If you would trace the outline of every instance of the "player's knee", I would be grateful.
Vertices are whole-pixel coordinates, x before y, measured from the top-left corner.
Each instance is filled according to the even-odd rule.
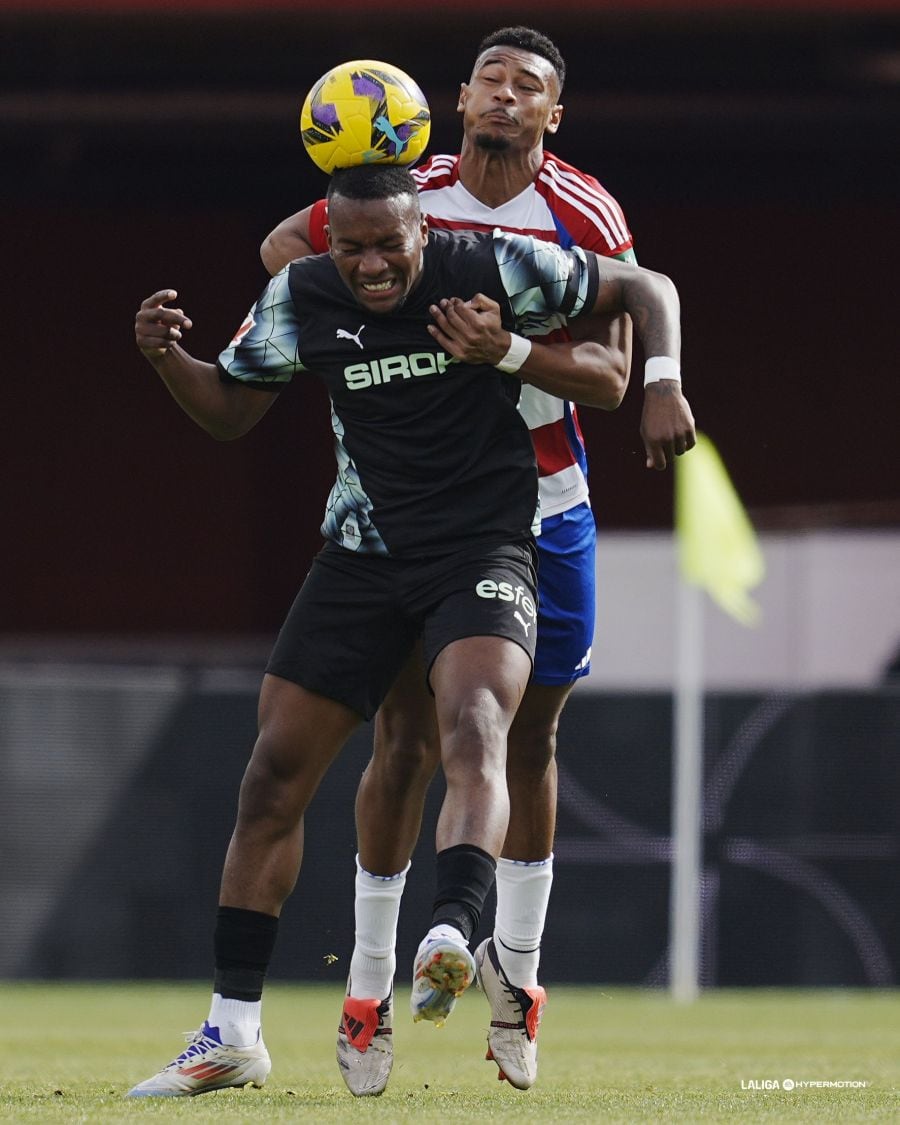
[[[388,777],[401,786],[411,785],[418,779],[432,777],[440,760],[440,740],[432,723],[416,721],[415,715],[411,718],[398,710],[384,708],[377,716],[375,730],[374,754],[370,769],[375,773]]]
[[[405,740],[401,739],[380,745],[368,768],[367,772],[373,780],[398,793],[405,793],[426,785],[434,774],[440,762],[440,745],[417,739]]]
[[[280,826],[285,831],[292,829],[302,815],[315,788],[310,776],[313,771],[304,769],[302,759],[292,761],[289,770],[285,765],[285,756],[279,752],[278,746],[260,734],[241,783],[237,823],[245,825],[266,822],[276,829]]]
[[[557,721],[553,721],[515,725],[510,733],[508,747],[507,770],[510,778],[538,779],[544,775],[555,759],[557,740]]]
[[[506,747],[506,727],[493,708],[476,703],[462,706],[456,713],[442,741],[442,763],[448,782],[455,772],[463,771],[473,778],[487,779],[498,773],[505,773]]]

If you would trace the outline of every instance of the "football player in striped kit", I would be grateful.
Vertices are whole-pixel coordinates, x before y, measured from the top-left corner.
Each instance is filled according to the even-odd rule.
[[[520,409],[530,429],[538,463],[541,511],[538,630],[534,674],[510,731],[507,773],[511,806],[509,830],[496,873],[497,908],[493,935],[476,949],[477,977],[491,1005],[488,1054],[513,1086],[527,1090],[537,1078],[537,1031],[546,996],[538,981],[539,951],[551,889],[556,808],[556,730],[573,683],[589,673],[595,604],[595,523],[589,500],[586,456],[574,402],[609,410],[618,407],[628,385],[631,356],[631,323],[625,315],[574,321],[571,329],[532,337],[532,357],[517,372],[523,381]],[[634,261],[633,241],[620,206],[599,182],[544,150],[544,138],[560,128],[565,64],[550,39],[530,28],[518,27],[496,30],[481,42],[470,80],[462,85],[458,105],[465,131],[459,155],[434,155],[413,172],[429,227],[456,230],[502,230],[533,235],[568,248],[578,246],[604,256]],[[376,1093],[385,1088],[391,1067],[390,1023],[396,925],[406,872],[419,833],[425,792],[440,759],[434,712],[417,659],[406,666],[377,714],[374,754],[361,782],[357,800],[356,942],[337,1049],[343,1077],[354,1094]],[[641,429],[649,468],[662,469],[694,442],[693,418],[678,381],[664,377],[646,385]],[[324,199],[283,221],[266,239],[260,253],[273,274],[295,257],[327,251],[327,209]],[[553,351],[558,368],[554,379],[532,370],[543,350]],[[424,1016],[440,1024],[453,1006],[449,993],[447,1010]],[[494,322],[484,314],[484,331]]]

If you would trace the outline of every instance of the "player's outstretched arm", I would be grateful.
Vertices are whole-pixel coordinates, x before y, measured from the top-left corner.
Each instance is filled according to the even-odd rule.
[[[601,256],[595,255],[599,266],[599,285],[593,309],[593,315],[625,311],[630,315],[641,342],[646,357],[665,356],[680,362],[681,337],[680,328],[680,304],[676,287],[667,276],[632,264]]]
[[[532,348],[525,362],[515,373],[521,380],[549,393],[585,405],[611,410],[619,405],[627,387],[631,360],[631,332],[628,317],[621,315],[603,315],[598,317],[584,316],[578,332],[580,339],[543,343],[532,340]],[[478,294],[469,301],[453,298],[444,299],[430,310],[435,322],[430,328],[432,334],[451,355],[465,363],[497,365],[510,347],[510,333],[503,328],[498,304],[483,294]]]
[[[568,399],[580,405],[611,411],[620,405],[629,384],[632,356],[632,327],[630,318],[624,313],[600,316],[584,315],[568,324],[572,340],[541,344],[534,341],[531,353],[519,371],[522,380],[559,397]]]
[[[260,255],[264,265],[272,276],[276,274],[290,262],[315,252],[311,244],[309,224],[312,207],[310,206],[283,220],[267,235],[260,248]]]
[[[229,440],[241,436],[255,425],[272,404],[277,395],[232,383],[222,383],[215,365],[195,359],[179,345],[184,332],[191,328],[192,322],[180,308],[170,308],[165,305],[177,297],[176,291],[170,289],[157,292],[143,301],[135,319],[135,338],[138,347],[160,376],[172,395],[186,413],[216,440]]]
[[[677,291],[671,280],[659,273],[599,256],[600,282],[594,313],[620,307],[631,315],[642,342],[646,358],[665,357],[680,362],[680,309]],[[692,448],[696,441],[694,421],[689,405],[681,392],[680,369],[676,364],[673,378],[661,377],[652,382],[645,380],[645,397],[641,428],[647,459],[647,467],[662,470],[672,463],[673,458]]]
[[[680,355],[680,308],[677,290],[668,277],[640,267],[593,254],[599,265],[599,282],[593,308],[582,312],[581,316],[600,317],[626,313],[630,316],[641,339],[646,357],[668,357],[677,371]],[[428,330],[453,356],[466,362],[491,364],[520,375],[524,373],[535,349],[533,345],[503,328],[500,322],[496,303],[482,294],[476,294],[470,301],[448,298],[429,308],[435,323]],[[517,340],[522,346],[521,354],[514,357],[507,354]]]

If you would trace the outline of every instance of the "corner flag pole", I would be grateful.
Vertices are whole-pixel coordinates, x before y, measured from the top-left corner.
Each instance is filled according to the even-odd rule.
[[[703,736],[703,595],[700,588],[680,578],[678,583],[675,693],[673,722],[675,738],[673,756],[672,800],[673,817],[670,892],[670,987],[672,998],[681,1003],[693,1002],[699,992],[700,888],[702,833]]]
[[[692,1002],[699,993],[703,819],[704,589],[730,615],[746,626],[757,623],[760,611],[747,592],[763,579],[766,567],[755,534],[712,441],[698,432],[695,450],[676,461],[675,512],[680,568],[676,621],[676,671],[674,676],[672,826],[670,898],[670,992],[677,1002]]]

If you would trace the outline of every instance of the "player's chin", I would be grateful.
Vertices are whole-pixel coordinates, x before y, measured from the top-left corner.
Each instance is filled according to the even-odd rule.
[[[475,146],[485,151],[500,152],[508,150],[512,144],[512,138],[499,127],[493,129],[481,126],[474,135]]]

